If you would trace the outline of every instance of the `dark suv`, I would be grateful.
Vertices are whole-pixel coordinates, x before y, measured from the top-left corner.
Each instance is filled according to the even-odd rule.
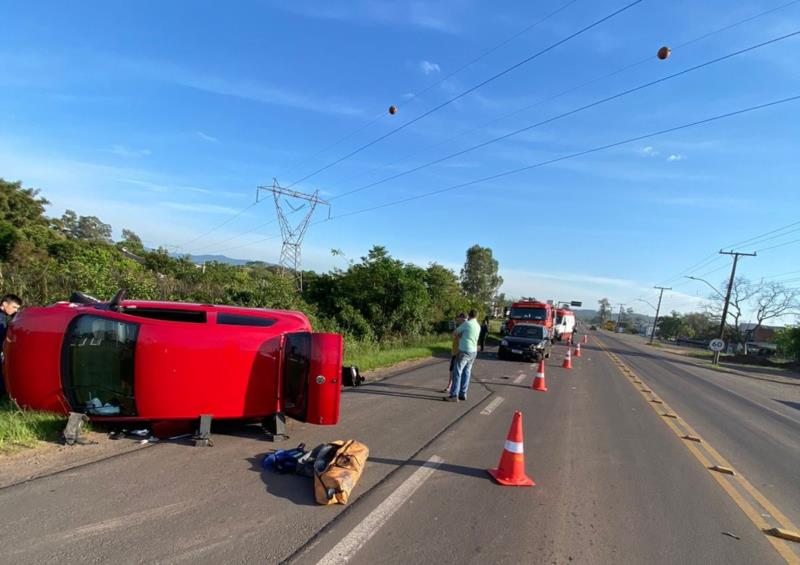
[[[551,350],[552,343],[546,329],[543,326],[534,324],[516,324],[508,335],[503,338],[498,349],[498,359],[508,359],[514,357],[520,357],[526,361],[538,361],[544,358],[549,358]]]

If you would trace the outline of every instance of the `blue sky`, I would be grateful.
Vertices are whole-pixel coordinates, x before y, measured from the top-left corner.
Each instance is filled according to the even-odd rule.
[[[4,30],[0,42],[0,176],[41,189],[54,216],[69,208],[112,224],[118,236],[123,227],[135,230],[150,245],[176,246],[184,252],[276,261],[281,243],[271,199],[254,206],[213,232],[205,233],[253,203],[257,185],[290,184],[624,5],[627,1],[519,2],[355,0],[350,2],[241,2],[224,6],[213,2],[73,3],[0,3]],[[345,259],[331,256],[331,247],[360,258],[374,244],[385,245],[395,257],[423,265],[434,260],[458,270],[468,247],[476,243],[493,248],[508,294],[581,300],[592,306],[602,296],[649,311],[637,298],[655,301],[652,285],[669,281],[676,291],[665,295],[665,307],[690,311],[709,291],[703,284],[674,277],[689,273],[720,284],[730,259],[709,257],[715,250],[800,220],[800,102],[793,102],[394,206],[311,225],[303,250],[304,267],[322,270],[345,265]],[[564,118],[409,175],[339,199],[337,195],[633,87],[749,46],[800,30],[800,1],[697,42],[699,37],[789,1],[645,1],[294,187],[331,198],[333,217],[745,107],[800,94],[799,38],[793,37]],[[752,278],[796,279],[800,264],[800,243],[792,243],[741,261],[740,272]],[[432,88],[428,87],[563,5],[565,9]],[[747,252],[800,238],[799,231],[743,248]],[[540,101],[640,61],[637,66],[545,102]],[[660,62],[654,55],[662,44],[675,47],[669,59]],[[332,148],[319,152],[363,126],[362,130]],[[393,103],[400,109],[394,117],[385,111]],[[314,220],[326,219],[328,211],[320,208]]]

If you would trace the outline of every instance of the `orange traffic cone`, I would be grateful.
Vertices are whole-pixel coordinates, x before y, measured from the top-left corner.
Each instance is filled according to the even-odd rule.
[[[588,344],[588,336],[583,334],[582,341],[584,344]]]
[[[576,346],[575,355],[575,357],[581,357],[581,353],[580,344],[579,342]]]
[[[486,470],[500,485],[513,486],[532,486],[536,484],[525,473],[523,442],[522,419],[522,413],[517,410],[514,414],[511,426],[509,430],[498,468]]]
[[[540,359],[538,367],[537,372],[532,384],[532,389],[538,391],[543,392],[547,392],[547,389],[545,381],[545,369],[544,360]]]
[[[567,369],[572,369],[571,354],[571,349],[569,346],[566,353],[566,355],[562,364],[562,368]]]

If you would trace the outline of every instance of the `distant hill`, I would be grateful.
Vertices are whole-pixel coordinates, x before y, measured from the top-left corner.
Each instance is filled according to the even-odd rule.
[[[243,266],[249,263],[263,263],[269,266],[276,266],[275,264],[252,260],[253,259],[239,259],[233,258],[223,255],[213,255],[208,254],[204,255],[189,255],[192,262],[196,264],[215,262],[236,266]],[[171,253],[170,255],[174,257],[180,257],[185,255],[183,254]]]
[[[207,262],[215,262],[238,266],[246,265],[248,263],[252,262],[252,260],[246,259],[237,259],[222,255],[189,255],[193,263],[200,264]]]

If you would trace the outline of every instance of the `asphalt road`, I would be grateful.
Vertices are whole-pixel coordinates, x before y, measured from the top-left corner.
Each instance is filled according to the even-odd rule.
[[[344,393],[341,424],[333,428],[293,424],[289,445],[355,437],[370,446],[370,460],[349,506],[315,506],[310,479],[260,471],[260,460],[274,445],[247,431],[216,434],[213,449],[166,443],[126,455],[0,490],[0,561],[11,563],[73,562],[176,563],[337,563],[781,563],[786,561],[751,519],[665,423],[603,350],[590,344],[569,372],[559,367],[565,347],[557,346],[547,366],[548,393],[530,391],[533,372],[529,364],[498,360],[491,353],[478,360],[468,401],[455,404],[440,401],[446,378],[445,360]],[[604,344],[632,365],[640,362],[642,376],[677,411],[792,519],[797,509],[797,410],[790,404],[768,407],[772,391],[750,382],[726,386],[705,378],[683,377],[667,358],[645,356],[638,345],[603,334]],[[514,410],[523,412],[526,468],[536,487],[501,487],[492,482],[484,470],[497,465]],[[705,414],[711,407],[738,415],[743,427],[713,426],[722,418]],[[767,447],[756,441],[769,434],[776,439]],[[706,405],[692,397],[713,396]],[[678,386],[679,378],[700,383]]]
[[[652,389],[666,400],[708,440],[723,456],[732,461],[765,496],[780,503],[781,510],[788,515],[795,524],[800,524],[800,386],[767,381],[696,366],[694,362],[646,345],[646,340],[637,336],[622,336],[604,333],[602,338],[608,347],[645,378]]]

